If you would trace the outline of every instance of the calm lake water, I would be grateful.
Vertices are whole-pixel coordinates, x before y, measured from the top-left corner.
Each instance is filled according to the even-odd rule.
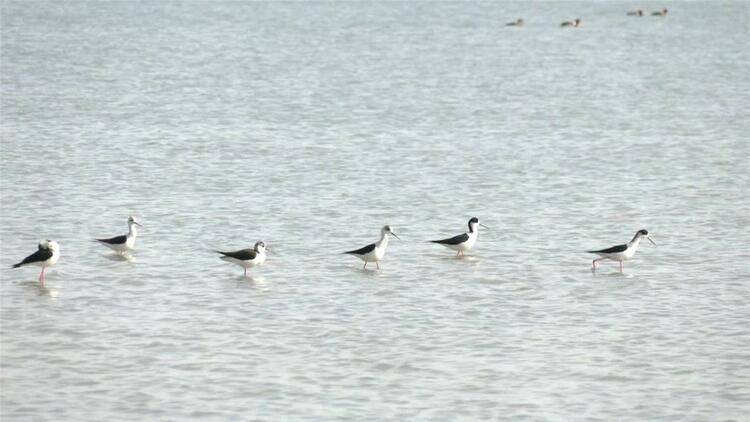
[[[2,144],[0,237],[1,409],[2,420],[563,420],[747,420],[750,413],[750,71],[750,2],[361,3],[117,2],[3,2],[1,12]],[[646,227],[659,246],[644,243],[621,275],[609,261],[594,275],[587,250],[624,242]],[[210,250],[249,247],[260,238],[270,246],[268,261],[248,279]],[[375,241],[386,223],[403,239],[392,241],[380,271],[360,271],[361,261],[339,253]],[[130,213],[144,223],[133,262],[118,261],[91,238],[124,234]],[[37,268],[8,269],[46,238],[60,241],[63,256],[40,287]],[[466,260],[424,241],[461,233],[472,215],[488,226]],[[625,12],[642,7],[649,13],[667,6],[668,17],[626,17]],[[560,29],[558,23],[580,17],[579,29]],[[522,29],[503,26],[520,16],[528,22]]]

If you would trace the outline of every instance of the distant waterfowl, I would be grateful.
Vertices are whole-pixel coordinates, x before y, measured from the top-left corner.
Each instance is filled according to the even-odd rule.
[[[38,280],[43,283],[45,276],[45,269],[56,264],[60,256],[60,248],[57,242],[49,240],[44,240],[38,244],[38,250],[24,259],[19,263],[12,266],[16,268],[27,265],[31,265],[40,266],[42,269]]]
[[[381,237],[377,242],[367,245],[359,249],[345,252],[343,253],[353,255],[364,261],[363,269],[366,268],[367,263],[371,262],[375,262],[378,269],[380,268],[378,262],[384,257],[386,249],[388,245],[388,234],[392,235],[398,239],[400,239],[388,224],[381,229]]]
[[[133,215],[128,218],[128,226],[129,230],[127,234],[110,238],[96,239],[95,240],[108,247],[119,254],[124,254],[129,251],[134,249],[134,245],[137,235],[137,231],[136,226],[142,226]]]
[[[580,19],[577,18],[573,21],[566,21],[561,23],[560,26],[563,27],[576,27],[580,26]]]
[[[620,262],[620,272],[623,271],[622,265],[623,261],[632,259],[636,252],[642,239],[645,238],[649,240],[652,244],[656,245],[654,241],[651,239],[647,230],[643,229],[638,231],[630,242],[623,244],[600,250],[590,251],[586,252],[596,254],[601,258],[597,258],[592,261],[593,270],[596,270],[596,262],[607,259]]]
[[[478,218],[472,217],[468,222],[469,231],[465,233],[449,238],[440,240],[434,240],[430,242],[439,244],[455,251],[457,251],[457,256],[464,255],[464,253],[473,247],[478,237],[478,226],[488,228],[479,222]]]
[[[660,11],[653,12],[652,15],[653,16],[661,16],[663,17],[667,15],[668,12],[669,11],[665,8]]]
[[[524,25],[524,21],[522,18],[518,18],[516,21],[512,22],[506,23],[506,26],[522,26]]]
[[[266,248],[264,242],[258,240],[252,249],[246,249],[230,252],[215,251],[218,253],[224,255],[219,259],[236,264],[244,268],[244,272],[243,276],[247,278],[247,269],[262,265],[266,259]]]
[[[628,12],[627,15],[630,16],[636,16],[640,17],[644,15],[642,10],[640,9],[636,11],[634,11]]]

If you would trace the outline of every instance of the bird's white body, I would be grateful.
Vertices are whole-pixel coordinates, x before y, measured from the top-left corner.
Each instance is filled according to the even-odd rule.
[[[54,241],[44,241],[39,244],[46,244],[47,248],[52,251],[52,255],[48,260],[44,261],[37,262],[32,264],[43,268],[47,268],[55,265],[58,261],[60,257],[60,247],[58,243]]]
[[[467,241],[457,245],[443,245],[448,248],[458,252],[464,253],[472,249],[477,239],[477,235],[475,231],[475,233],[469,233],[470,238]]]
[[[398,238],[398,236],[394,233],[388,224],[381,229],[381,238],[376,242],[359,249],[345,252],[345,254],[353,255],[364,261],[363,269],[365,270],[367,263],[375,262],[379,270],[379,266],[378,262],[383,259],[388,245],[389,240],[388,235],[392,235]]]
[[[477,217],[473,217],[469,220],[468,225],[469,231],[467,232],[450,238],[430,241],[430,242],[439,244],[447,248],[457,252],[457,256],[465,255],[465,253],[473,248],[478,238],[478,229],[480,225],[486,228],[486,226],[482,225]]]
[[[123,254],[128,252],[134,250],[134,246],[137,235],[137,229],[131,225],[131,229],[126,236],[126,242],[124,243],[117,244],[101,243],[119,254]]]
[[[641,236],[638,236],[626,244],[627,246],[626,251],[611,253],[593,252],[604,259],[622,262],[627,261],[633,258],[638,248],[642,238]]]
[[[567,21],[562,23],[561,26],[564,27],[579,27],[581,23],[580,19],[576,19],[573,21]]]
[[[123,255],[133,250],[138,233],[137,227],[141,224],[132,216],[128,220],[128,232],[124,237],[124,242],[120,241],[113,241],[119,238],[105,239],[97,239],[101,244],[109,248],[119,254]]]
[[[620,270],[621,272],[623,267],[622,263],[633,258],[641,242],[641,240],[645,238],[655,245],[654,241],[651,239],[647,230],[643,229],[637,232],[630,242],[620,245],[614,246],[610,248],[594,251],[589,251],[589,253],[593,253],[601,257],[592,261],[592,266],[593,270],[596,270],[596,262],[603,260],[612,260],[620,263]]]
[[[42,269],[39,276],[39,281],[43,283],[44,277],[45,269],[56,264],[60,257],[60,247],[57,242],[49,240],[44,240],[39,243],[37,251],[30,255],[20,262],[12,266],[12,268],[18,268],[24,266],[31,265],[41,267]]]
[[[265,249],[260,249],[257,253],[254,259],[250,260],[243,260],[227,256],[219,258],[225,261],[233,263],[247,269],[262,265],[266,259],[266,254]]]
[[[478,238],[478,224],[473,224],[472,232],[467,232],[468,238],[466,241],[455,245],[451,244],[441,244],[450,249],[461,253],[462,254],[472,249],[474,246]]]
[[[375,243],[375,247],[372,251],[362,255],[355,255],[363,261],[367,263],[368,262],[378,262],[383,259],[389,242],[389,239],[386,232],[383,232],[380,239]]]
[[[257,241],[252,249],[246,249],[235,251],[224,252],[220,251],[215,252],[222,254],[221,260],[238,265],[244,269],[244,276],[247,277],[247,270],[254,267],[262,265],[266,259],[266,249],[264,241]]]

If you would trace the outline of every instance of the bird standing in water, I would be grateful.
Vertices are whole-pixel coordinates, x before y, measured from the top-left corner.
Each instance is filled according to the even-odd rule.
[[[656,245],[654,241],[650,238],[649,232],[645,229],[640,229],[635,235],[631,241],[627,243],[600,250],[590,251],[586,252],[596,254],[601,258],[597,258],[592,261],[592,269],[596,271],[596,262],[607,259],[620,262],[620,272],[623,272],[623,261],[632,259],[636,252],[642,239],[645,238],[649,240],[652,244]]]
[[[468,222],[469,231],[465,233],[449,238],[440,240],[434,240],[430,242],[439,244],[458,252],[456,256],[464,255],[464,253],[473,247],[478,237],[478,226],[481,226],[487,229],[488,228],[479,222],[478,218],[472,217]]]
[[[377,242],[367,245],[359,249],[344,252],[344,254],[348,254],[356,256],[364,262],[363,268],[364,270],[368,262],[375,262],[378,270],[379,266],[378,262],[383,259],[388,243],[388,235],[392,235],[400,240],[400,238],[395,234],[390,226],[386,225],[381,230],[381,237]]]
[[[38,280],[43,284],[45,277],[45,269],[56,264],[60,256],[60,248],[57,242],[49,240],[44,240],[38,244],[38,250],[13,266],[13,268],[18,268],[27,265],[33,265],[40,266],[42,269]]]

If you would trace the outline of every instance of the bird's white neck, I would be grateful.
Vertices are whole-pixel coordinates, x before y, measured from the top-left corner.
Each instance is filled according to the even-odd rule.
[[[640,243],[643,238],[644,237],[639,234],[635,236],[628,244],[629,247],[638,247]]]
[[[137,228],[135,223],[129,223],[129,231],[127,235],[127,237],[131,237],[135,238],[137,235]]]
[[[389,241],[387,232],[382,232],[381,235],[381,237],[376,244],[376,247],[380,248],[386,246],[387,246],[388,242]]]
[[[477,224],[471,224],[469,228],[470,230],[468,234],[470,238],[474,237],[474,238],[478,236],[478,231],[479,225]]]

